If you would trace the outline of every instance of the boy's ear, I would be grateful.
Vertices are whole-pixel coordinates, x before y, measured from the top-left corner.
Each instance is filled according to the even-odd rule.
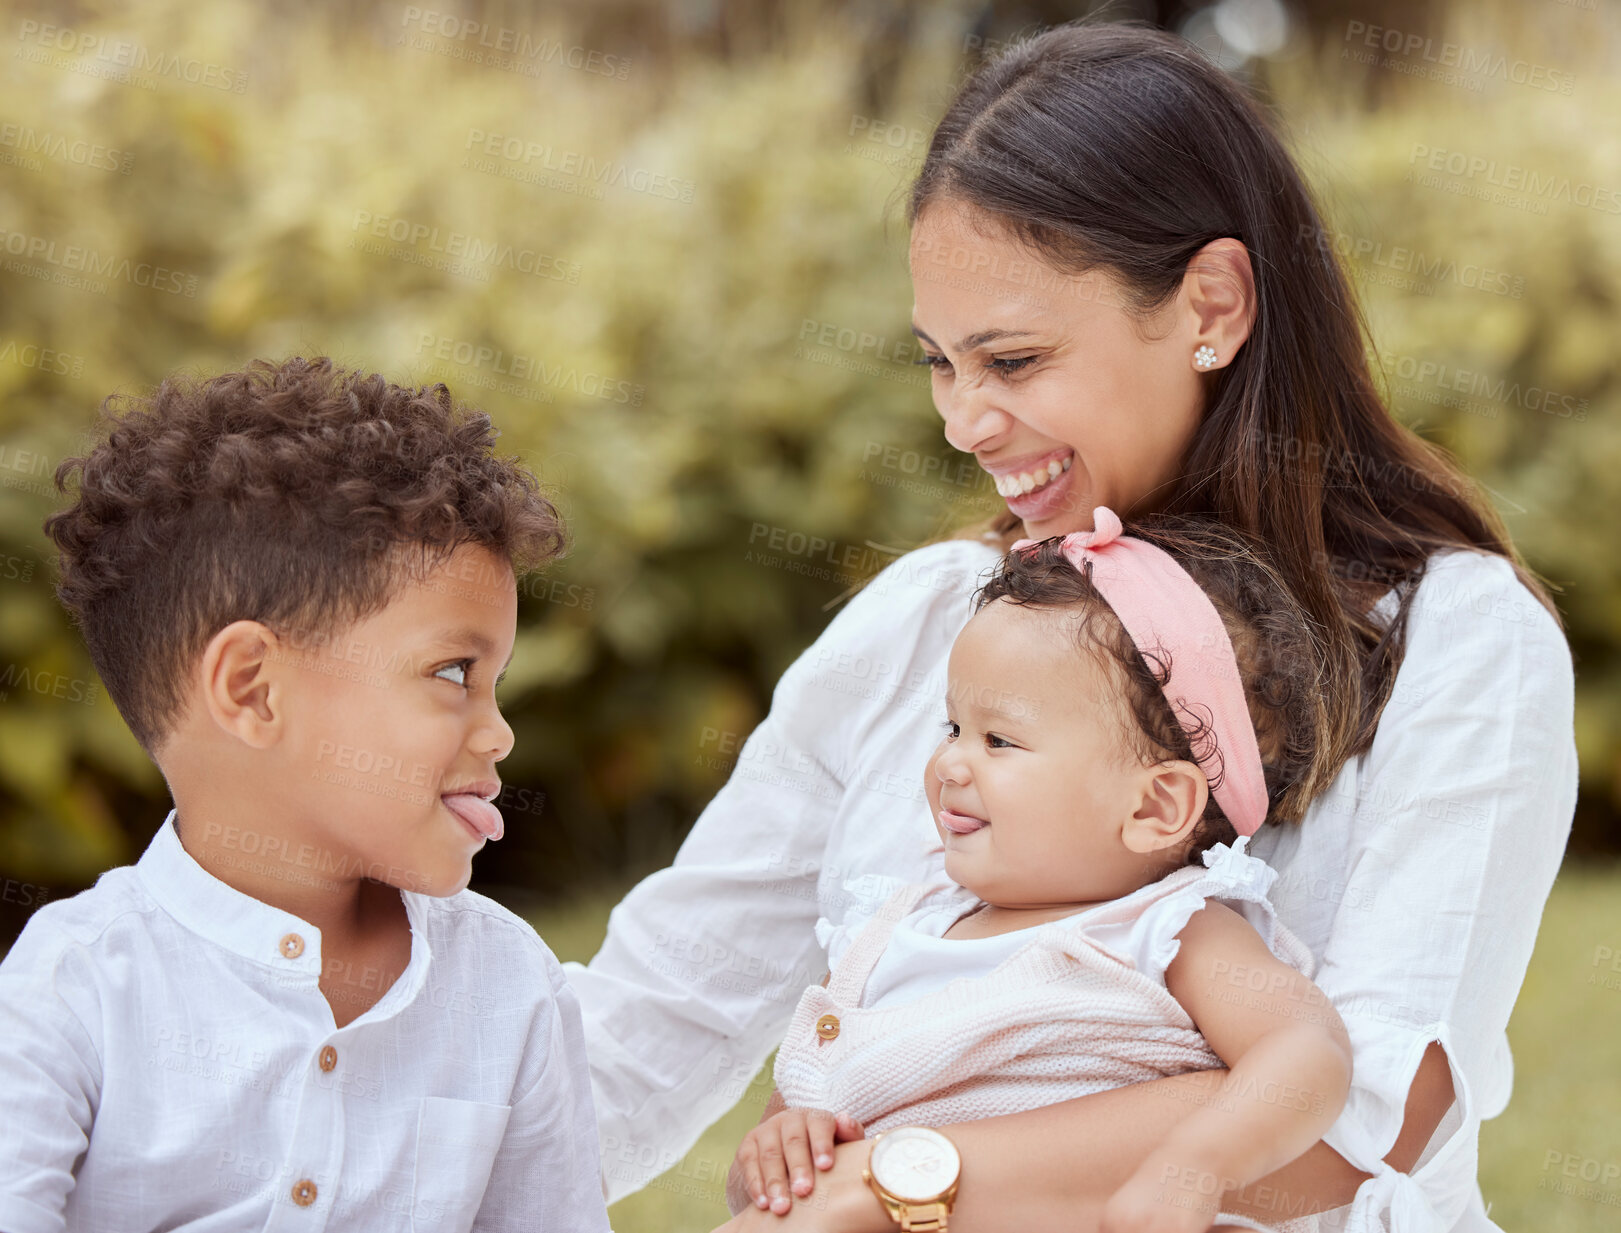
[[[271,630],[255,620],[236,620],[216,633],[206,647],[201,660],[201,681],[206,712],[216,725],[253,748],[267,748],[278,740],[281,691],[273,660],[279,640]]]
[[[1124,826],[1122,840],[1130,851],[1145,855],[1173,847],[1187,839],[1204,814],[1209,795],[1207,779],[1197,765],[1184,759],[1160,763],[1145,769],[1138,806]]]

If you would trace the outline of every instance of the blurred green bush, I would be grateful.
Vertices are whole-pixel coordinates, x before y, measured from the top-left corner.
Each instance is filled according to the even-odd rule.
[[[336,28],[320,15],[156,0],[44,35],[39,14],[8,17],[16,53],[0,86],[0,277],[0,868],[13,878],[71,888],[136,855],[167,807],[161,780],[125,732],[54,597],[42,519],[56,504],[49,473],[78,447],[103,395],[146,388],[172,368],[221,370],[260,356],[321,353],[407,381],[445,381],[460,398],[482,404],[557,495],[577,547],[549,573],[525,583],[519,644],[502,698],[519,740],[502,772],[524,794],[500,849],[480,859],[480,882],[544,890],[661,864],[728,771],[777,677],[845,592],[901,551],[996,508],[995,492],[942,441],[922,370],[911,364],[904,229],[896,207],[963,61],[963,22],[939,9],[887,60],[883,114],[869,104],[872,30],[808,18],[771,50],[725,63],[695,55],[656,61],[583,45],[564,26],[521,26],[508,50],[452,37],[401,7]],[[1578,665],[1584,846],[1617,845],[1621,785],[1621,561],[1611,528],[1620,493],[1621,139],[1595,139],[1591,120],[1621,113],[1621,83],[1590,72],[1572,97],[1494,81],[1483,92],[1406,81],[1400,103],[1369,112],[1359,100],[1369,71],[1328,48],[1268,67],[1267,79],[1365,295],[1399,415],[1452,448],[1495,494],[1532,563],[1559,584]],[[1453,151],[1589,188],[1479,201],[1488,176],[1446,171]]]

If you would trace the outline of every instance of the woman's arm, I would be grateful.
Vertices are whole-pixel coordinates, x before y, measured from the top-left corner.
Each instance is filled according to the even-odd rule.
[[[960,1148],[964,1159],[963,1180],[950,1225],[958,1233],[1003,1233],[1016,1226],[1022,1233],[1094,1233],[1103,1205],[1151,1151],[1186,1117],[1218,1097],[1228,1072],[1216,1069],[1137,1084],[1027,1111],[942,1128]],[[726,1226],[727,1233],[893,1233],[894,1227],[861,1176],[871,1142],[863,1140],[837,1146],[833,1171],[816,1175],[816,1192],[785,1217],[749,1208]],[[1349,1165],[1336,1151],[1319,1141],[1302,1155],[1227,1200],[1228,1210],[1276,1220],[1347,1205],[1370,1175]],[[1401,1139],[1386,1159],[1393,1168],[1407,1170],[1428,1141],[1452,1101],[1449,1070],[1439,1046],[1425,1060],[1414,1083]]]
[[[1352,1163],[1378,1178],[1357,1196],[1358,1219],[1396,1229],[1454,1226],[1475,1199],[1478,1123],[1502,1111],[1512,1078],[1504,1032],[1531,956],[1540,917],[1562,857],[1577,792],[1570,651],[1557,625],[1501,558],[1458,552],[1434,560],[1413,601],[1404,662],[1370,750],[1307,818],[1292,864],[1317,880],[1281,877],[1272,898],[1280,914],[1332,911],[1332,924],[1314,978],[1340,1011],[1352,1041],[1357,1070],[1345,1112],[1324,1139]],[[1448,1132],[1425,1152],[1448,1111]],[[1294,883],[1295,904],[1286,899],[1285,881]],[[1331,871],[1327,852],[1344,851]]]
[[[1000,1212],[1027,1233],[1091,1233],[1103,1204],[1154,1147],[1195,1111],[1217,1099],[1229,1073],[1221,1068],[1133,1085],[1034,1110],[943,1128],[964,1153],[964,1178],[951,1226],[962,1233],[995,1233]],[[1319,1141],[1298,1157],[1227,1199],[1227,1208],[1265,1222],[1347,1205],[1370,1175],[1349,1165],[1336,1151]],[[1385,1159],[1402,1172],[1411,1166],[1452,1102],[1450,1071],[1438,1046],[1416,1078],[1400,1142]],[[839,1147],[839,1168],[848,1152],[854,1166],[859,1143]],[[870,1219],[841,1226],[851,1231],[883,1227]],[[860,1167],[850,1170],[859,1183]]]
[[[737,751],[735,733],[717,734],[700,752],[737,759],[729,780],[701,814],[671,867],[645,878],[612,912],[606,939],[589,966],[563,965],[583,1011],[609,1200],[628,1194],[677,1163],[703,1129],[735,1105],[780,1037],[800,993],[827,971],[813,927],[825,910],[820,884],[831,869],[862,873],[835,847],[834,830],[864,767],[855,742],[896,701],[886,691],[841,689],[845,664],[882,665],[893,672],[942,659],[967,614],[970,585],[990,550],[959,541],[928,546],[898,559],[839,611],[822,635],[784,673],[774,691],[770,713]]]
[[[816,878],[841,787],[828,770],[785,732],[785,725],[768,717],[748,739],[731,779],[705,810],[671,867],[645,878],[612,912],[606,939],[589,966],[563,965],[581,1005],[600,1138],[604,1179],[610,1203],[633,1192],[677,1163],[703,1129],[740,1101],[782,1031],[802,990],[825,972],[825,958],[813,933],[818,910]],[[783,750],[792,767],[767,778],[754,769]]]
[[[955,1233],[1095,1233],[1103,1206],[1158,1144],[1201,1107],[1219,1099],[1227,1071],[1215,1069],[1136,1084],[1022,1112],[941,1127],[959,1148],[963,1161],[961,1184],[949,1226]],[[833,1170],[816,1176],[816,1191],[785,1216],[750,1208],[723,1227],[728,1233],[893,1233],[894,1226],[861,1176],[871,1144],[867,1139],[839,1145]],[[1248,1189],[1274,1217],[1333,1209],[1348,1202],[1367,1177],[1321,1143]],[[1229,1201],[1229,1209],[1265,1216],[1242,1196]]]
[[[958,1233],[997,1233],[1016,1226],[1024,1233],[1094,1233],[1103,1205],[1156,1146],[1197,1110],[1219,1099],[1229,1072],[1218,1069],[1137,1084],[1037,1109],[943,1128],[959,1147],[964,1159],[963,1179],[950,1226]],[[1353,1167],[1320,1140],[1300,1156],[1226,1199],[1226,1208],[1262,1221],[1287,1219],[1347,1205],[1371,1175]],[[1436,1047],[1415,1078],[1400,1139],[1385,1159],[1397,1171],[1410,1169],[1452,1102],[1450,1074],[1442,1049]],[[836,1179],[818,1177],[817,1186],[844,1185],[840,1196],[829,1195],[829,1208],[851,1213],[846,1222],[803,1227],[846,1233],[884,1233],[887,1219],[859,1175],[867,1146],[858,1142],[837,1148]]]
[[[1456,1098],[1445,1050],[1439,1043],[1432,1042],[1426,1049],[1406,1100],[1402,1123],[1396,1142],[1383,1159],[1399,1172],[1409,1173]]]
[[[964,1160],[962,1181],[951,1224],[958,1233],[988,1233],[1015,1226],[1025,1233],[1095,1233],[1104,1205],[1152,1153],[1193,1116],[1222,1102],[1227,1070],[1211,1070],[1137,1084],[1030,1111],[943,1128],[960,1149]],[[1273,1220],[1330,1209],[1348,1203],[1366,1176],[1319,1141],[1303,1154],[1225,1201],[1226,1208]],[[847,1228],[879,1228],[871,1223]]]

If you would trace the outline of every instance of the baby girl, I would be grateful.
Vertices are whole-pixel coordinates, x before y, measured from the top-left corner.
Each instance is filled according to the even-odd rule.
[[[903,886],[838,927],[819,923],[831,976],[802,996],[774,1065],[778,1094],[739,1150],[728,1198],[786,1213],[789,1196],[765,1192],[760,1161],[781,1155],[801,1197],[811,1191],[810,1167],[831,1168],[834,1142],[877,1134],[866,1174],[876,1198],[902,1228],[946,1230],[962,1161],[941,1128],[1185,1071],[1228,1067],[1221,1095],[1186,1117],[1108,1202],[1102,1229],[1268,1228],[1229,1211],[1222,1200],[1305,1152],[1335,1121],[1350,1085],[1350,1046],[1339,1017],[1312,981],[1310,951],[1278,922],[1266,896],[1276,873],[1244,849],[1262,822],[1295,823],[1333,775],[1325,747],[1312,629],[1257,549],[1208,520],[1156,519],[1124,535],[1118,517],[1099,506],[1092,531],[1015,547],[984,588],[949,657],[945,731],[925,770],[925,790],[943,848],[943,872],[933,883]]]

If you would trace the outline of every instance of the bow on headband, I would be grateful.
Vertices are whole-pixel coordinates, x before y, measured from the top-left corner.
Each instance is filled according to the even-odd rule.
[[[1268,805],[1262,763],[1235,656],[1226,630],[1213,604],[1189,574],[1165,551],[1140,539],[1121,535],[1122,523],[1114,511],[1102,506],[1094,508],[1094,531],[1066,534],[1061,545],[1065,557],[1079,570],[1088,559],[1092,564],[1091,581],[1109,604],[1139,651],[1156,649],[1169,655],[1172,673],[1163,688],[1167,700],[1191,740],[1200,724],[1189,703],[1209,713],[1222,770],[1213,795],[1240,836],[1251,836],[1264,821]],[[1039,541],[1024,538],[1013,543],[1014,552],[1033,546]]]

